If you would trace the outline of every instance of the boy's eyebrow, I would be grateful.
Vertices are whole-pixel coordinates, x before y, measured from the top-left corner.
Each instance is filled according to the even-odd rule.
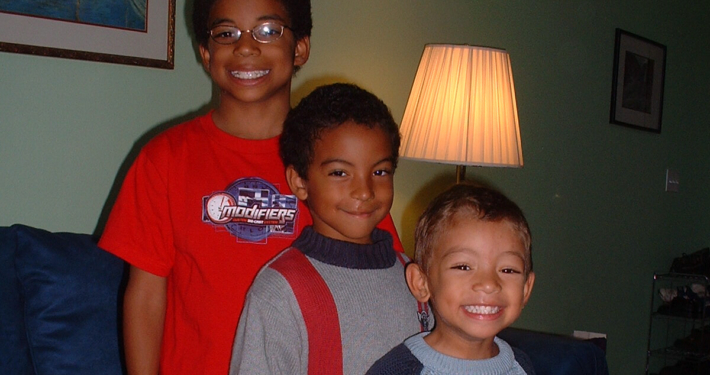
[[[343,159],[334,158],[332,159],[327,159],[320,163],[320,166],[325,166],[332,163],[343,163],[349,165],[353,165],[353,163]],[[375,163],[372,165],[374,166],[387,162],[393,163],[394,162],[393,157],[386,157]]]
[[[477,254],[478,252],[477,250],[464,247],[457,247],[452,249],[440,259],[444,260],[449,257],[459,253],[466,253],[472,251]],[[510,251],[506,251],[500,254],[503,255],[511,255],[515,256],[519,258],[525,263],[526,257],[525,252],[521,253],[517,251],[512,250]]]
[[[441,257],[441,260],[444,260],[450,257],[460,253],[464,253],[467,252],[467,249],[462,247],[456,247],[452,249],[449,249],[449,251]]]
[[[256,21],[278,21],[286,25],[286,20],[277,14],[268,14],[259,17]],[[219,18],[214,20],[214,21],[210,23],[209,28],[220,24],[227,23],[236,24],[236,22],[229,18]]]
[[[524,261],[526,260],[526,257],[525,252],[512,251],[511,249],[511,251],[507,251],[502,254],[510,254],[515,256],[518,257]]]
[[[321,162],[320,166],[325,166],[329,164],[336,163],[342,163],[350,165],[353,165],[350,162],[343,159],[337,159],[333,158],[335,159],[327,159],[322,162]]]

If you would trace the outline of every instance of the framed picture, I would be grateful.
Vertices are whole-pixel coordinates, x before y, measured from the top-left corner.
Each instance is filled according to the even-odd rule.
[[[666,58],[666,46],[620,29],[616,29],[610,122],[649,131],[660,133],[661,129],[663,99]]]
[[[57,1],[35,0],[0,0],[0,51],[124,64],[169,69],[174,67],[175,0],[87,0],[75,1],[69,0]]]

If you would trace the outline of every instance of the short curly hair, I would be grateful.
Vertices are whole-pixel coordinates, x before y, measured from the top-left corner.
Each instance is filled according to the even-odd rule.
[[[306,37],[310,37],[313,24],[312,22],[311,5],[310,0],[276,0],[279,1],[288,15],[290,23],[289,27],[293,32],[296,40],[300,40]],[[201,46],[206,47],[209,40],[209,27],[208,22],[210,13],[214,5],[219,0],[194,0],[192,18],[192,25],[196,40]]]
[[[525,277],[533,270],[531,236],[528,223],[521,209],[512,201],[500,192],[487,187],[463,183],[454,185],[436,197],[429,205],[420,217],[415,230],[415,260],[424,273],[428,274],[434,249],[442,234],[457,222],[464,220],[479,220],[489,222],[498,222],[507,221],[519,237],[525,249]]]
[[[290,111],[284,123],[284,129],[280,139],[280,155],[285,166],[292,166],[301,178],[307,178],[308,169],[313,160],[315,144],[324,130],[333,129],[348,121],[373,129],[377,128],[383,130],[388,137],[391,144],[393,168],[396,168],[399,155],[400,135],[398,127],[385,103],[373,94],[353,84],[337,83],[319,87],[302,99],[298,105]]]

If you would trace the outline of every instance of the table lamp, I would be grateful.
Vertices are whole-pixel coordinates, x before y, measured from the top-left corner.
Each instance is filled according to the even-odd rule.
[[[402,136],[401,156],[406,159],[452,164],[457,165],[457,184],[465,179],[465,166],[514,167],[523,167],[523,160],[516,101],[510,58],[505,50],[467,45],[427,44],[424,49],[405,110],[400,128]]]

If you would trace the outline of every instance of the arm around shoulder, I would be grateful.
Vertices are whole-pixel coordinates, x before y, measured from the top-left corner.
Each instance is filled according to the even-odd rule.
[[[514,355],[516,361],[521,367],[527,375],[535,375],[535,371],[531,360],[527,354],[523,351],[515,347],[512,347]]]
[[[398,375],[407,374],[416,375],[421,373],[423,369],[423,365],[411,352],[403,343],[394,348],[374,363],[372,367],[368,371],[365,375]]]
[[[127,369],[129,375],[153,375],[158,374],[166,307],[167,279],[142,270],[131,265],[129,279],[124,298],[123,317],[123,332]]]

